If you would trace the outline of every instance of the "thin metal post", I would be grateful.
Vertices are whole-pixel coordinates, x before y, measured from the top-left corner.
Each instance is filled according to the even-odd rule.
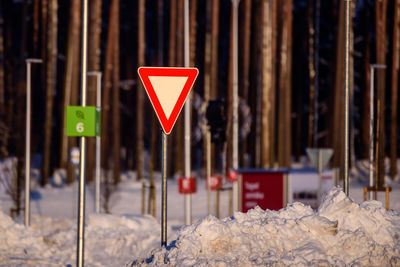
[[[345,101],[344,110],[345,108],[344,117],[345,115],[344,122],[344,179],[344,191],[347,196],[349,195],[349,101],[350,97],[349,84],[350,74],[349,70],[350,36],[350,10],[351,0],[346,0],[345,21],[345,96],[344,94]]]
[[[207,202],[208,214],[211,214],[211,168],[211,135],[210,130],[208,126],[205,127],[207,127],[206,134],[206,169],[207,189]]]
[[[96,155],[95,160],[96,158],[95,175],[95,211],[96,213],[100,213],[100,191],[101,171],[100,167],[101,155],[100,156],[101,149],[101,138],[100,136],[96,136]],[[92,71],[94,72],[88,72],[88,76],[96,76],[96,84],[97,88],[96,95],[96,105],[98,109],[101,109],[101,81],[102,73],[97,71]]]
[[[162,204],[161,219],[161,246],[165,247],[167,243],[167,136],[165,132],[162,132],[162,201],[161,206]]]
[[[187,178],[191,177],[191,146],[190,148],[191,142],[191,131],[190,127],[191,123],[191,98],[189,94],[185,103],[184,112],[184,159],[184,167],[185,177]],[[184,5],[184,63],[185,67],[189,67],[190,64],[189,59],[189,48],[190,50],[189,43],[189,0],[185,0]],[[187,225],[191,225],[191,194],[185,194],[185,221]]]
[[[27,59],[26,62],[27,66],[26,75],[26,131],[25,154],[25,227],[30,225],[30,169],[30,147],[31,139],[30,141],[31,123],[31,63],[42,63],[42,59]]]
[[[78,224],[77,247],[77,266],[81,267],[84,266],[84,244],[85,210],[85,159],[86,143],[86,139],[83,135],[80,139],[80,170],[79,191],[78,214]],[[81,71],[81,106],[86,106],[87,65],[87,18],[88,0],[83,0],[82,5],[83,14],[82,35],[82,59],[81,63],[82,67]]]
[[[374,135],[374,85],[374,78],[375,68],[386,68],[386,65],[378,64],[371,64],[370,67],[370,113],[369,134],[369,148],[370,146],[369,153],[369,186],[372,188],[374,185],[374,152],[375,154],[374,140],[375,136]],[[373,198],[373,192],[371,189],[369,192],[369,199],[372,200]]]
[[[232,140],[233,147],[232,148],[232,166],[234,170],[237,170],[239,166],[238,154],[239,153],[238,142],[239,142],[238,137],[239,126],[238,109],[239,102],[238,95],[238,10],[239,0],[232,0],[233,8],[233,92],[232,96],[233,104],[233,110],[232,123],[233,127]],[[233,183],[233,210],[238,212],[238,185],[237,181]]]

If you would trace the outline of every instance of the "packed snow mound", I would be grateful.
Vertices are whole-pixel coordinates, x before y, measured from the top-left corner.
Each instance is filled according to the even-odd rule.
[[[220,220],[212,216],[206,217],[195,224],[182,228],[178,234],[178,238],[165,248],[161,248],[152,253],[150,257],[145,260],[132,262],[132,265],[167,266],[400,266],[400,214],[393,211],[386,211],[380,202],[374,201],[366,201],[360,205],[355,203],[342,192],[340,188],[334,188],[325,195],[318,211],[314,211],[308,206],[298,203],[291,204],[279,211],[263,210],[257,207],[245,213],[236,212],[233,217]]]
[[[77,226],[75,220],[59,219],[45,217],[33,216],[31,226],[27,227],[14,221],[8,216],[0,211],[0,266],[76,266],[76,240]],[[88,217],[85,233],[85,266],[125,266],[131,261],[132,257],[142,258],[149,254],[153,248],[159,245],[160,226],[156,220],[149,216],[118,216],[106,214],[93,214]]]

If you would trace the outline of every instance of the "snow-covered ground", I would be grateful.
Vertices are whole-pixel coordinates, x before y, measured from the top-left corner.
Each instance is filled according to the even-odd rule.
[[[192,209],[193,225],[184,226],[184,196],[179,194],[176,179],[170,179],[168,183],[168,246],[161,249],[160,202],[160,177],[156,179],[157,190],[156,199],[156,218],[146,215],[141,215],[142,183],[136,181],[134,173],[125,173],[121,183],[110,199],[110,214],[94,214],[94,186],[88,183],[86,193],[85,266],[129,266],[133,265],[208,266],[400,266],[400,181],[388,182],[393,190],[390,194],[390,211],[384,209],[384,194],[379,194],[378,199],[382,201],[367,201],[363,203],[363,187],[366,183],[367,176],[357,166],[353,170],[349,189],[350,197],[346,197],[339,187],[334,188],[325,196],[318,210],[314,210],[301,203],[293,203],[278,211],[263,210],[256,208],[246,213],[236,212],[232,217],[228,216],[227,194],[221,197],[221,219],[208,215],[207,194],[204,180],[198,179],[197,184],[198,192],[192,196]],[[77,199],[78,193],[77,184],[39,188],[33,178],[31,206],[32,219],[30,228],[23,225],[23,215],[13,220],[8,216],[12,200],[0,189],[0,266],[75,266],[76,260]]]

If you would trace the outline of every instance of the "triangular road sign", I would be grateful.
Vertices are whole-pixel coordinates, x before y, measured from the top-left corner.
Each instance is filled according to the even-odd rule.
[[[161,125],[166,134],[170,133],[183,106],[198,74],[198,68],[183,68],[161,67],[139,67],[138,72],[139,76],[144,86],[146,92],[152,104]]]
[[[331,158],[333,154],[333,149],[327,148],[307,148],[306,151],[310,159],[311,163],[313,166],[319,173],[322,172],[325,167]]]

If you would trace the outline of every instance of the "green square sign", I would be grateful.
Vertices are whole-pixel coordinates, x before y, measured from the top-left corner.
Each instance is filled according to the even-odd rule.
[[[93,106],[67,106],[66,115],[66,136],[100,136],[100,123],[101,119],[100,112],[100,108]]]

